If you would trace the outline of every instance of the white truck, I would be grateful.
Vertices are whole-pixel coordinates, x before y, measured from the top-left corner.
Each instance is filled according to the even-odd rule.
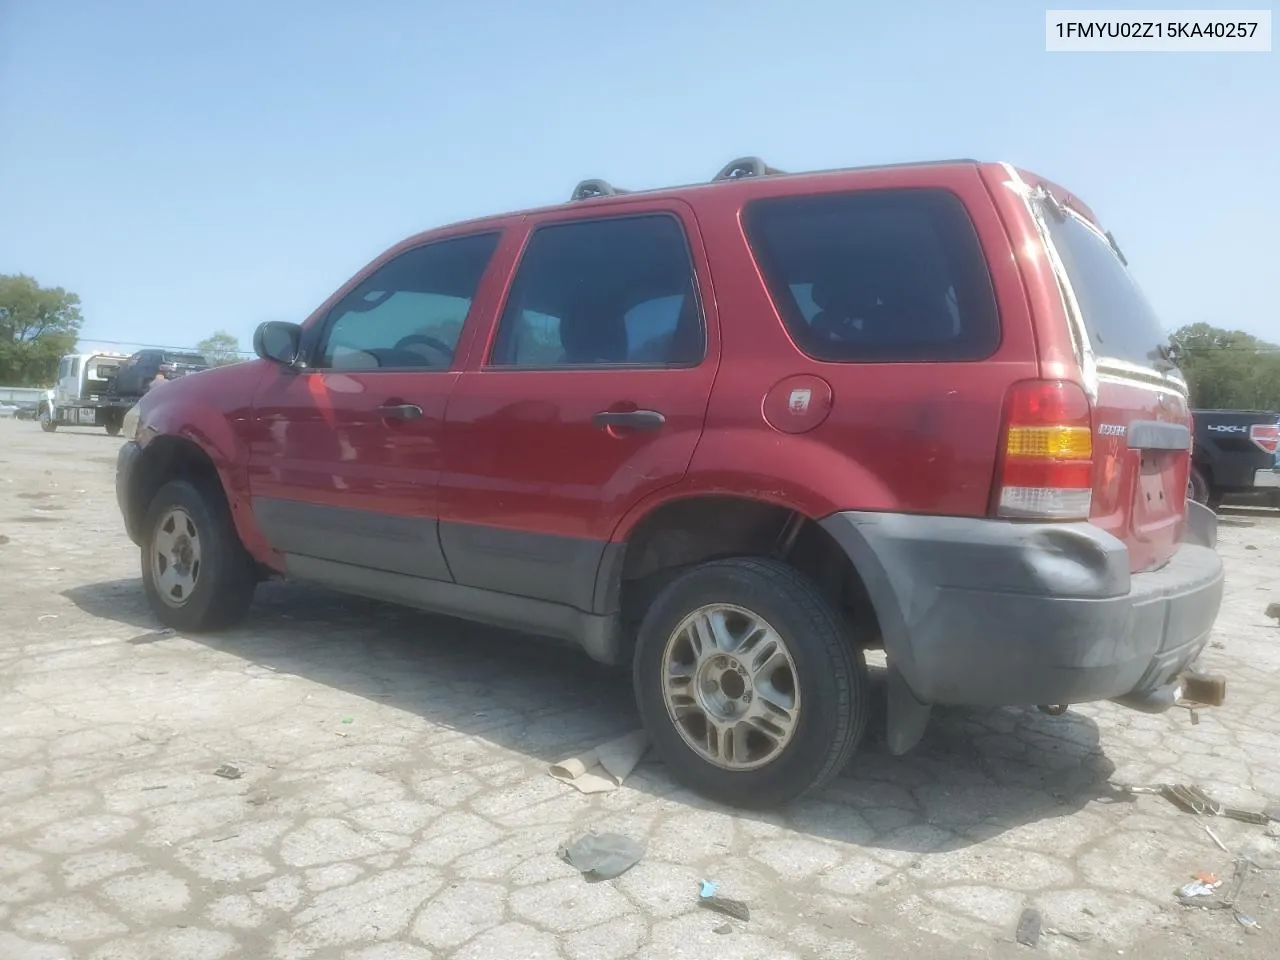
[[[116,396],[112,387],[119,369],[130,357],[125,354],[97,352],[66,355],[60,360],[56,384],[39,403],[38,418],[44,431],[53,432],[60,426],[91,426],[104,427],[109,435],[116,437],[121,431],[125,415],[138,398]]]

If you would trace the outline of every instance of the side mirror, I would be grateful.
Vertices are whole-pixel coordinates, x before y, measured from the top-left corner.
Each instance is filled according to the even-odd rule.
[[[289,368],[297,368],[300,357],[302,329],[298,324],[282,321],[269,321],[260,324],[255,332],[253,341],[255,353],[261,358]]]

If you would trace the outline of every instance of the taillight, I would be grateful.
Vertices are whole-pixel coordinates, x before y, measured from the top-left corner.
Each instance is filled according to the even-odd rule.
[[[1250,438],[1254,444],[1267,453],[1275,455],[1280,444],[1280,422],[1270,424],[1255,424],[1250,427]]]
[[[1091,408],[1087,396],[1078,385],[1065,381],[1027,381],[1013,384],[1006,398],[1004,435],[1000,461],[1000,473],[995,504],[997,516],[1012,518],[1061,520],[1089,518],[1093,483],[1093,438]]]

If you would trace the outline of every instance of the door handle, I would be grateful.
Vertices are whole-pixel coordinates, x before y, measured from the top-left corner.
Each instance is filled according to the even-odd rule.
[[[665,417],[661,412],[650,410],[635,410],[633,411],[603,411],[596,413],[593,417],[593,424],[599,428],[619,427],[630,429],[658,429],[666,423]]]
[[[416,404],[404,403],[388,403],[378,407],[377,410],[384,419],[411,420],[421,418],[424,414],[422,408]]]

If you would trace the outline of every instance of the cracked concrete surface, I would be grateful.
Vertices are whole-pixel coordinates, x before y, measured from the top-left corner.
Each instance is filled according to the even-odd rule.
[[[677,789],[651,759],[616,793],[585,797],[547,776],[547,764],[635,727],[627,682],[572,654],[507,634],[289,584],[265,585],[245,626],[214,637],[162,632],[142,600],[135,550],[123,534],[111,486],[117,442],[90,430],[43,435],[34,424],[0,420],[0,957],[4,960],[310,960],[714,958],[855,958],[887,955],[1012,956],[1026,951],[1011,941],[1023,908],[1038,907],[1047,927],[1036,952],[1059,957],[1273,957],[1280,921],[1280,872],[1254,873],[1239,903],[1262,927],[1251,934],[1227,911],[1183,908],[1172,893],[1200,869],[1228,878],[1242,849],[1262,866],[1280,867],[1280,830],[1217,818],[1209,825],[1231,852],[1220,851],[1197,820],[1158,797],[1126,795],[1118,784],[1196,782],[1231,806],[1257,810],[1280,799],[1280,628],[1262,614],[1279,589],[1280,515],[1233,510],[1220,532],[1228,570],[1227,603],[1203,665],[1230,678],[1227,706],[1202,712],[1198,726],[1181,709],[1153,718],[1101,703],[1054,718],[1026,709],[939,712],[919,750],[904,759],[886,756],[875,735],[830,789],[780,812],[741,815]],[[558,845],[591,828],[646,839],[645,859],[617,881],[589,884],[555,856]],[[751,922],[729,921],[696,905],[699,878],[752,905]],[[244,771],[238,780],[213,775],[226,762]]]

